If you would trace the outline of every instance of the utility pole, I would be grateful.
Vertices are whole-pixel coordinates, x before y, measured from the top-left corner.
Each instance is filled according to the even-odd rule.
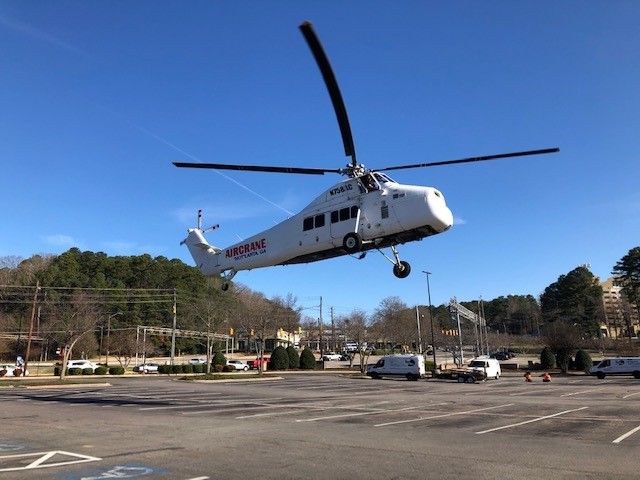
[[[336,352],[336,333],[335,328],[334,313],[334,309],[332,306],[330,309],[331,326],[332,330],[332,351]]]
[[[175,287],[173,290],[173,324],[172,328],[171,349],[171,357],[170,364],[174,366],[175,352],[176,329],[177,319],[177,293]]]
[[[37,280],[34,295],[31,315],[30,322],[29,331],[23,369],[22,376],[26,376],[28,360],[30,355],[31,343],[33,333],[35,316],[36,314],[36,306],[38,293],[40,288],[39,285],[39,280]]]
[[[436,355],[435,335],[434,330],[434,325],[433,310],[431,301],[429,276],[431,275],[431,272],[423,271],[427,278],[428,299],[429,307],[430,324],[431,330],[432,352],[433,356],[434,368],[435,369],[437,364]]]
[[[416,321],[417,325],[418,345],[418,352],[420,355],[423,353],[422,344],[420,317],[419,310],[419,308],[416,304]]]
[[[106,350],[106,356],[105,363],[107,367],[109,366],[108,361],[109,363],[110,343],[110,326],[111,318],[120,315],[122,315],[123,312],[120,311],[115,313],[108,316],[107,323],[107,329]]]
[[[322,356],[324,351],[323,344],[323,322],[322,309],[323,301],[322,296],[320,296],[319,313],[319,347],[321,358]]]

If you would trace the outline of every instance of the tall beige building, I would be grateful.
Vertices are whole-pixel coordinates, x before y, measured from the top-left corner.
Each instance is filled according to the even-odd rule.
[[[601,326],[601,331],[603,335],[611,338],[628,338],[630,333],[632,337],[637,337],[640,330],[640,316],[636,305],[629,302],[619,286],[615,285],[614,277],[610,277],[605,281],[601,283],[603,290],[603,299],[605,319],[605,324]]]

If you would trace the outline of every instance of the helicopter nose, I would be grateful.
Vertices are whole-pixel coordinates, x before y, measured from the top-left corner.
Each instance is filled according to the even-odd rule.
[[[453,224],[453,215],[451,211],[447,206],[443,195],[437,189],[429,189],[425,198],[431,219],[430,226],[439,233],[441,233],[449,229]]]

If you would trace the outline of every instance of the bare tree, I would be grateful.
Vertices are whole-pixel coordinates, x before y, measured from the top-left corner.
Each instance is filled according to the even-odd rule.
[[[206,364],[207,373],[211,373],[212,351],[213,347],[210,334],[221,333],[229,323],[231,311],[237,302],[236,297],[233,293],[228,292],[223,295],[208,295],[195,299],[190,305],[187,311],[187,315],[193,318],[197,330],[207,333],[206,346],[207,363]]]
[[[65,306],[59,305],[48,305],[50,320],[47,325],[49,337],[60,345],[63,358],[62,366],[59,377],[64,380],[67,363],[71,357],[74,347],[89,352],[95,351],[97,347],[95,336],[86,334],[96,331],[97,323],[100,313],[94,304],[90,302],[86,294],[81,292],[73,295],[69,304]]]
[[[366,373],[366,366],[369,353],[367,349],[368,343],[372,337],[371,327],[369,318],[363,310],[355,309],[347,315],[339,318],[338,323],[342,330],[351,342],[355,342],[359,358],[359,365],[361,373]],[[353,355],[350,362],[350,366],[353,366]]]
[[[110,354],[114,355],[122,368],[128,368],[132,358],[136,355],[138,345],[132,330],[119,330],[111,334],[111,346]]]
[[[546,342],[556,356],[556,363],[563,373],[567,373],[571,358],[582,342],[580,329],[575,325],[571,325],[561,322],[552,322],[546,329],[545,336]]]

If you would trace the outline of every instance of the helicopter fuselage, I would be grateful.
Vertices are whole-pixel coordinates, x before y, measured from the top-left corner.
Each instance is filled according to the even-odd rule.
[[[361,177],[347,179],[328,189],[297,214],[270,228],[222,250],[208,245],[200,229],[191,229],[185,242],[204,275],[214,275],[229,271],[235,272],[270,266],[312,262],[357,252],[351,252],[345,246],[345,237],[357,235],[361,241],[357,251],[363,252],[417,240],[446,231],[453,225],[453,217],[442,194],[436,188],[398,184],[383,174],[374,172]]]

